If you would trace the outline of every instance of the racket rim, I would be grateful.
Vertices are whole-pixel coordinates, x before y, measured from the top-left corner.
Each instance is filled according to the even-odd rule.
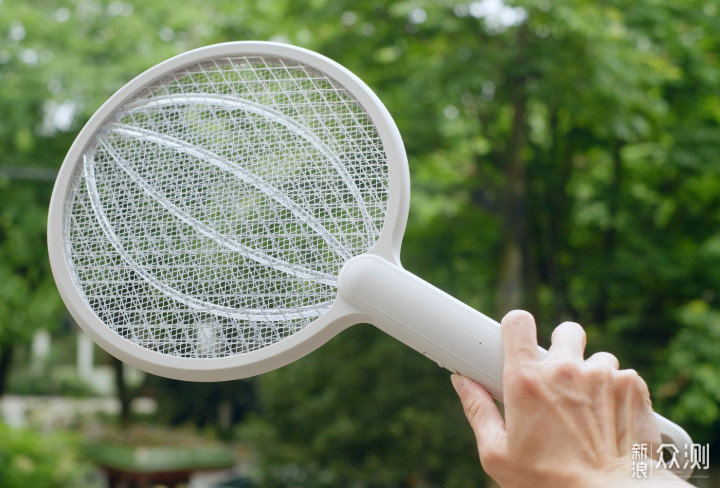
[[[358,77],[342,65],[319,53],[293,45],[266,41],[233,41],[205,46],[176,55],[149,68],[133,78],[114,93],[98,108],[78,133],[61,165],[52,193],[48,214],[47,236],[48,252],[52,273],[63,302],[76,322],[100,347],[119,359],[147,372],[171,378],[195,381],[218,381],[252,376],[281,367],[309,353],[349,326],[362,321],[362,317],[336,295],[330,309],[297,331],[274,343],[252,351],[216,358],[198,358],[175,356],[151,350],[122,337],[103,322],[80,294],[68,262],[69,245],[64,240],[67,211],[67,194],[72,188],[72,180],[78,166],[102,129],[123,105],[137,99],[142,90],[182,68],[216,60],[244,57],[286,58],[323,73],[356,100],[368,114],[380,137],[387,160],[389,192],[385,220],[377,242],[370,251],[398,263],[400,248],[409,210],[409,170],[405,150],[398,128],[384,105],[373,91]]]

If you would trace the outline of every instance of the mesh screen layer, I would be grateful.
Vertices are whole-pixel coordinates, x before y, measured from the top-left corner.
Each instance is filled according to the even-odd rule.
[[[193,358],[223,357],[246,353],[271,345],[307,326],[328,309],[337,294],[336,278],[345,261],[368,250],[378,238],[386,213],[389,186],[386,159],[378,132],[364,109],[346,90],[324,74],[285,58],[237,57],[188,66],[147,87],[119,109],[100,130],[75,171],[66,204],[64,232],[67,260],[78,291],[100,320],[119,335],[147,349],[174,356]]]

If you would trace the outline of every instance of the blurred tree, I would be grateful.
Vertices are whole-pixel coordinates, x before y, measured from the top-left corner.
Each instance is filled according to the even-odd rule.
[[[236,424],[244,419],[247,413],[253,410],[255,406],[254,386],[252,380],[240,380],[215,383],[201,383],[187,382],[156,377],[149,377],[146,382],[144,389],[144,394],[154,397],[158,402],[160,420],[170,425],[185,425],[190,424],[203,428],[214,428],[217,433],[225,438],[232,437]]]
[[[664,365],[669,353],[687,348],[687,336],[677,314],[687,302],[702,296],[709,308],[718,308],[718,255],[710,251],[718,236],[718,183],[720,127],[717,98],[719,77],[717,4],[710,2],[694,5],[665,1],[640,4],[628,1],[598,2],[576,1],[459,2],[274,2],[278,20],[269,32],[332,56],[368,81],[386,103],[402,131],[410,158],[414,194],[403,253],[407,267],[472,305],[498,315],[522,305],[537,314],[545,344],[554,325],[569,318],[583,323],[590,332],[590,348],[614,351],[625,366],[637,368],[648,378],[660,411],[681,410],[690,415],[682,397],[666,393],[683,391],[682,373],[675,380]],[[687,352],[682,357],[686,369],[720,361]],[[308,466],[316,450],[294,450],[291,466]],[[340,387],[351,373],[339,368],[326,381],[328,390]],[[694,387],[693,392],[706,406],[716,401],[716,391]],[[281,378],[260,378],[261,400],[265,388],[274,391]],[[703,426],[717,425],[717,416],[704,409]],[[275,445],[298,426],[278,429]],[[392,368],[398,383],[416,381]],[[447,380],[439,375],[435,387],[439,398]],[[411,361],[409,354],[399,352],[397,362]],[[269,412],[285,411],[270,401]],[[340,335],[337,347],[349,347]]]
[[[14,0],[2,0],[0,10],[0,234],[0,372],[13,344],[27,340],[34,329],[58,322],[62,310],[47,270],[43,236],[50,184],[14,179],[21,167],[57,168],[77,129],[109,94],[143,69],[177,52],[212,42],[255,38],[290,42],[319,51],[353,70],[377,92],[397,121],[408,150],[413,188],[410,218],[402,255],[407,268],[475,307],[498,317],[510,308],[524,306],[537,315],[544,344],[556,322],[573,318],[588,328],[590,349],[616,352],[623,365],[639,369],[649,381],[659,410],[686,423],[695,437],[709,442],[718,440],[717,335],[720,274],[720,19],[717,0],[632,2],[628,0],[588,1],[333,0],[189,1],[49,1],[40,6]],[[480,476],[472,442],[444,371],[370,328],[346,331],[308,358],[256,380],[260,406],[241,434],[255,442],[268,486],[291,482],[296,486],[471,486]],[[174,419],[216,415],[216,400],[233,396],[205,386],[163,389],[163,401],[189,406]]]
[[[711,309],[705,301],[695,300],[679,310],[677,318],[682,327],[667,350],[667,363],[662,369],[665,378],[669,379],[658,392],[665,403],[668,399],[673,399],[669,414],[678,422],[695,432],[694,442],[705,444],[714,442],[720,433],[720,425],[717,420],[720,416],[720,365],[717,359],[717,346],[720,341],[720,311]]]
[[[239,430],[239,438],[252,441],[260,463],[255,468],[263,487],[335,487],[339,486],[386,487],[420,486],[475,487],[484,477],[475,452],[475,442],[450,386],[447,373],[397,341],[389,340],[368,326],[357,326],[344,332],[316,352],[283,369],[266,374],[259,378],[260,385],[258,401],[261,407]]]
[[[109,95],[144,69],[170,56],[200,44],[213,42],[214,24],[226,22],[225,11],[232,2],[216,2],[218,10],[209,9],[200,1],[188,2],[183,10],[163,1],[133,3],[117,1],[48,1],[41,6],[22,1],[8,0],[0,4],[0,124],[0,396],[3,391],[15,346],[30,341],[35,329],[55,327],[64,311],[50,274],[45,237],[46,219],[54,175],[79,128]],[[196,24],[196,18],[208,18],[208,23]]]
[[[28,429],[20,429],[12,428],[0,423],[0,437],[3,441],[0,445],[0,484],[3,488],[21,488],[25,487],[42,488],[72,488],[80,486],[91,488],[100,488],[102,480],[98,479],[90,462],[82,457],[80,445],[81,441],[78,437],[65,434],[41,434]]]

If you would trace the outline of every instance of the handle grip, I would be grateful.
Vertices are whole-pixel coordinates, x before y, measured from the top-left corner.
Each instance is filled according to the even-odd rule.
[[[504,361],[504,355],[499,323],[463,303],[388,260],[373,254],[364,254],[349,261],[341,271],[338,279],[339,295],[346,301],[366,314],[373,325],[433,360],[442,367],[476,380],[499,401],[503,400],[502,374]],[[692,441],[687,433],[678,425],[656,414],[659,429],[664,443],[676,445],[679,468],[674,471],[686,480],[692,472],[688,456]],[[544,357],[548,352],[539,347],[539,356]]]

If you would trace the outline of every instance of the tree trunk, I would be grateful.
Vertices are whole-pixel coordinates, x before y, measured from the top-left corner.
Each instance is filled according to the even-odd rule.
[[[603,237],[603,242],[602,253],[604,257],[604,262],[612,262],[614,259],[617,245],[618,223],[618,216],[620,205],[620,195],[622,186],[623,178],[622,148],[624,144],[620,141],[616,140],[613,144],[611,151],[613,166],[612,179],[608,193],[608,202],[609,224],[608,228]],[[609,289],[610,284],[613,280],[613,276],[605,276],[604,282],[600,284],[600,288],[597,302],[593,308],[593,315],[592,319],[594,323],[601,324],[605,323],[609,314],[609,302],[610,298]]]
[[[4,346],[0,346],[0,398],[4,393],[7,386],[7,381],[9,377],[10,366],[12,359],[14,348],[10,345],[6,345]]]
[[[510,310],[522,307],[524,299],[527,227],[526,202],[527,189],[526,174],[526,167],[522,152],[527,143],[528,135],[526,97],[524,91],[524,77],[514,81],[513,92],[513,119],[509,142],[504,163],[505,189],[500,209],[502,221],[505,227],[505,233],[500,265],[499,283],[496,299],[496,312],[502,316]]]
[[[571,212],[571,202],[568,196],[567,188],[572,174],[574,150],[572,144],[572,138],[564,131],[557,111],[553,111],[550,118],[550,127],[552,142],[543,176],[545,181],[544,194],[541,203],[546,215],[543,223],[544,228],[538,230],[538,234],[542,236],[544,257],[542,257],[546,281],[552,291],[551,323],[556,324],[566,320],[574,319],[576,315],[568,298],[568,277],[561,258],[568,248],[568,225]]]
[[[115,374],[115,380],[116,394],[120,404],[120,420],[122,425],[125,426],[129,425],[131,420],[131,411],[130,406],[132,399],[130,392],[125,382],[124,365],[120,360],[113,358],[112,363]]]

